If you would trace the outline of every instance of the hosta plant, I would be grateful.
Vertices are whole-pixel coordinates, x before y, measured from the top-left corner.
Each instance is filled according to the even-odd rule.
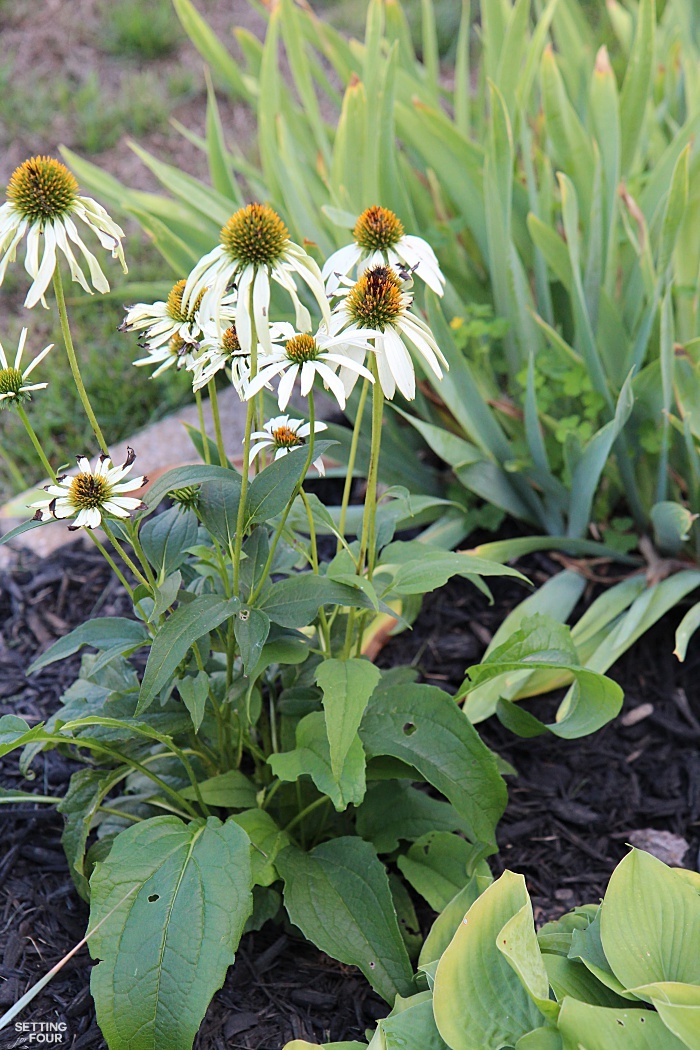
[[[0,755],[22,748],[21,768],[28,773],[41,750],[56,748],[83,761],[63,799],[4,791],[0,801],[56,801],[65,819],[63,842],[76,888],[90,903],[89,947],[97,961],[91,984],[100,1025],[111,1050],[185,1050],[191,1045],[211,997],[222,983],[243,932],[283,915],[328,954],[359,967],[387,1002],[411,991],[416,919],[407,889],[483,871],[506,800],[504,770],[450,694],[416,682],[411,668],[382,672],[363,655],[376,616],[396,617],[418,597],[458,574],[489,595],[484,577],[521,574],[495,561],[443,549],[425,537],[397,539],[397,533],[440,514],[448,501],[378,487],[385,400],[415,392],[414,358],[421,358],[439,376],[446,365],[430,328],[413,309],[413,274],[379,249],[351,277],[325,285],[321,270],[269,205],[244,204],[223,223],[218,243],[158,301],[129,307],[123,328],[140,333],[143,366],[180,369],[183,381],[209,390],[216,439],[191,431],[203,462],[170,470],[152,483],[134,472],[136,452],[114,464],[82,380],[55,248],[64,253],[74,282],[87,284],[70,244],[78,242],[98,291],[108,288],[97,261],[77,233],[74,216],[82,218],[105,246],[122,259],[121,231],[95,202],[80,196],[74,176],[57,160],[37,157],[19,167],[7,191],[12,219],[3,267],[11,263],[21,237],[44,250],[30,293],[30,305],[47,298],[51,282],[71,367],[100,452],[93,460],[79,451],[77,469],[54,472],[32,428],[30,400],[45,386],[20,367],[26,332],[13,363],[2,356],[2,407],[18,411],[49,478],[32,518],[4,538],[51,526],[83,530],[119,577],[133,610],[132,616],[91,618],[35,659],[30,674],[90,646],[77,677],[48,721],[31,727],[14,714],[0,718]],[[562,661],[578,680],[560,723],[563,736],[589,732],[619,711],[621,691],[603,676],[578,673],[556,623],[535,618],[474,677]],[[361,505],[351,505],[352,461],[339,508],[329,510],[307,484],[334,451],[315,409],[315,394],[324,386],[342,407],[357,382],[372,407],[366,493]],[[246,422],[240,471],[227,458],[216,401],[216,380],[234,382]],[[308,420],[261,413],[269,386],[283,412],[294,390],[308,406]],[[413,236],[407,249],[431,260],[428,244]],[[279,305],[290,307],[296,323],[276,319]],[[347,900],[364,902],[348,915]]]
[[[522,1050],[693,1050],[700,1045],[700,965],[696,946],[700,931],[700,874],[668,867],[650,854],[634,849],[614,870],[602,903],[582,906],[535,931],[532,908],[523,877],[507,871],[496,881],[474,875],[436,921],[420,955],[415,993],[408,997],[398,996],[390,1015],[378,1025],[369,1043],[371,1050],[500,1050],[507,1047]],[[327,1044],[324,1050],[362,1050],[363,1042]],[[285,1050],[311,1050],[311,1044],[298,1040],[288,1044]]]

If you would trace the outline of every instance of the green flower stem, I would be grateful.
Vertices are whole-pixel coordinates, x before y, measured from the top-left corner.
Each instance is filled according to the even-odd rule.
[[[30,439],[46,473],[46,475],[51,481],[55,482],[56,476],[43,450],[36,434],[32,426],[24,409],[19,402],[15,406]]]
[[[288,833],[290,831],[300,823],[312,812],[325,803],[330,802],[330,798],[325,795],[317,799],[302,810],[289,822],[283,830]]]
[[[209,395],[215,432],[216,443],[219,456],[220,464],[224,468],[227,464],[227,459],[223,439],[215,380],[213,377],[208,384]]]
[[[251,437],[255,416],[255,398],[250,398],[247,403],[242,470],[242,480],[240,500],[238,509],[233,557],[233,594],[238,597],[240,578],[240,565],[245,519],[245,511],[247,491],[249,481]],[[251,284],[249,307],[251,319],[251,379],[257,374],[257,333],[253,315],[252,290],[253,284]]]
[[[123,548],[117,539],[104,518],[102,518],[101,527],[110,542],[125,563],[131,570],[134,575],[144,586],[149,587],[149,582]]]
[[[365,406],[370,384],[369,379],[364,379],[362,388],[354,427],[352,436],[339,521],[339,533],[345,538],[345,526],[349,502],[352,488],[353,476]],[[341,551],[342,544],[339,538],[337,546],[337,553]]]
[[[157,583],[149,562],[144,552],[138,536],[138,529],[135,523],[130,518],[129,523],[129,529],[131,544],[143,569],[145,575],[149,585],[155,593]]]
[[[104,546],[95,535],[92,530],[86,530],[93,544],[98,548],[126,591],[131,601],[134,602],[134,594],[133,590],[107,549]]]
[[[307,496],[302,486],[299,493],[304,504],[306,511],[310,537],[311,562],[313,573],[319,575],[319,563],[315,525],[312,510]],[[324,608],[320,607],[319,614],[320,633],[325,651],[330,655],[331,651],[330,629]]]
[[[277,547],[292,507],[297,497],[300,493],[305,479],[314,457],[315,421],[315,412],[313,387],[309,392],[308,398],[310,430],[308,452],[304,469],[300,479],[284,511],[274,536],[259,583],[250,596],[249,604],[253,604],[259,595],[269,574]]]
[[[147,818],[140,817],[125,810],[123,811],[112,807],[100,805],[97,809],[101,812],[116,816],[120,818],[125,818],[135,822],[133,823],[141,822]]]
[[[206,433],[201,392],[199,389],[195,392],[195,397],[198,413],[199,426],[202,439],[202,446],[203,456],[205,464],[210,465],[211,459],[209,449],[208,438]]]
[[[381,441],[384,395],[379,380],[376,359],[372,357],[370,363],[372,372],[375,379],[373,386],[371,447],[367,483],[367,492],[363,516],[362,534],[358,562],[357,574],[362,576],[367,560],[367,577],[371,580],[376,558],[376,519],[378,471]]]
[[[71,334],[59,265],[57,264],[54,271],[53,284],[65,346],[75,384],[82,404],[96,438],[103,453],[108,454],[108,448],[92,408],[82,380]]]

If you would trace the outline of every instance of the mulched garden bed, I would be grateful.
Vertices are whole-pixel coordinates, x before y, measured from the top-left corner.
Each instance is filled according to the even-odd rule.
[[[684,864],[697,867],[700,833],[700,652],[693,646],[685,665],[672,656],[674,617],[668,617],[612,671],[627,694],[622,716],[591,738],[569,743],[548,737],[520,741],[493,720],[479,727],[486,742],[517,767],[518,778],[509,782],[510,801],[498,835],[501,853],[491,860],[497,875],[507,866],[525,874],[540,921],[600,896],[632,833],[652,828],[673,832],[690,843]],[[292,1037],[325,1041],[360,1038],[386,1008],[355,969],[342,966],[280,928],[270,925],[245,939],[223,988],[215,997],[195,1044],[198,1050],[278,1050]],[[43,561],[28,558],[13,573],[0,573],[0,714],[16,713],[34,723],[55,711],[61,694],[77,674],[79,656],[53,665],[27,681],[23,669],[56,638],[90,616],[127,614],[127,603],[97,551],[77,545]],[[62,820],[52,807],[26,805],[0,810],[0,1014],[62,957],[84,935],[88,909],[73,890],[60,843]],[[382,666],[413,661],[425,680],[454,691],[469,664],[478,662],[494,630],[525,592],[511,581],[495,581],[493,607],[470,585],[458,580],[427,598],[414,630],[391,640],[377,659]],[[83,948],[22,1014],[22,1021],[66,1021],[73,1050],[104,1048],[89,993],[90,955]],[[35,761],[35,791],[62,796],[76,765],[52,750]],[[538,584],[562,567],[544,555],[522,560],[522,570]],[[0,786],[33,789],[19,776],[15,755],[0,763]],[[0,1050],[27,1044],[11,1027],[0,1035]],[[536,707],[550,715],[547,700]]]

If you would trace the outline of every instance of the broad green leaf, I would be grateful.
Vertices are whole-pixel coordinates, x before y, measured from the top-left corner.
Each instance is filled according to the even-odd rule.
[[[336,582],[330,578],[306,572],[297,574],[272,585],[265,595],[261,605],[273,623],[289,628],[301,628],[311,623],[321,606],[330,603],[346,606],[374,609],[374,604],[360,589]],[[382,601],[379,605],[381,611],[395,616],[395,612]]]
[[[246,809],[255,804],[256,796],[256,786],[239,770],[233,769],[199,782],[198,787],[201,798],[207,805],[218,806],[223,808]],[[193,786],[180,790],[183,797],[192,800],[197,800],[197,795]]]
[[[292,751],[273,754],[267,760],[275,776],[284,781],[293,782],[303,775],[309,775],[320,792],[329,796],[337,811],[344,811],[350,803],[359,805],[364,797],[366,785],[365,778],[365,755],[359,738],[355,737],[347,753],[340,775],[336,778],[331,767],[330,753],[324,717],[321,712],[312,712],[301,719],[296,728],[296,748]]]
[[[172,507],[155,516],[142,525],[139,531],[139,540],[147,557],[162,580],[181,566],[187,557],[186,550],[197,541],[198,523],[196,515],[190,511],[184,511],[179,507]]]
[[[700,897],[696,891],[659,860],[644,851],[633,849],[615,869],[608,885],[601,910],[601,937],[603,950],[613,972],[627,989],[656,982],[678,982],[700,985],[700,953],[696,950],[700,939]]]
[[[494,755],[483,743],[452,697],[435,687],[411,684],[389,688],[370,701],[359,731],[369,758],[379,755],[390,755],[415,767],[435,787],[445,795],[467,822],[472,839],[495,845],[495,826],[506,804],[505,784],[498,771]]]
[[[291,844],[290,836],[280,828],[265,810],[254,808],[235,815],[232,819],[241,826],[251,841],[251,859],[253,884],[261,886],[269,886],[280,878],[275,866],[275,861],[279,852]]]
[[[399,840],[414,841],[431,831],[466,831],[466,823],[453,806],[433,798],[425,792],[413,787],[408,781],[390,780],[370,785],[363,803],[357,810],[356,828],[359,835],[373,844],[378,853],[389,853],[398,848]]]
[[[558,1027],[563,1039],[564,1050],[579,1050],[582,1046],[587,1050],[681,1050],[685,1045],[668,1030],[659,1016],[649,1010],[606,1008],[587,1004],[567,996],[563,1002],[558,1021]]]
[[[32,662],[27,670],[27,674],[33,673],[57,661],[64,659],[78,651],[84,645],[89,645],[101,650],[110,649],[120,646],[125,651],[145,644],[149,638],[148,631],[142,622],[121,617],[103,617],[87,621],[57,641]]]
[[[270,631],[270,620],[266,613],[256,608],[245,607],[240,609],[234,619],[234,634],[239,647],[245,674],[249,674],[256,667]]]
[[[195,641],[218,626],[229,617],[235,615],[240,605],[238,598],[224,599],[212,593],[198,597],[188,604],[180,606],[168,619],[153,640],[142,682],[136,715],[148,708],[157,694],[167,683]]]
[[[370,698],[381,677],[379,669],[367,660],[351,658],[347,660],[329,659],[319,664],[316,673],[316,683],[322,690],[326,729],[330,747],[331,768],[334,778],[339,779],[348,753],[353,742]]]
[[[248,489],[246,500],[246,529],[258,522],[266,522],[282,512],[293,495],[298,484],[303,477],[309,449],[302,447],[291,451],[288,455],[273,461],[253,479]],[[328,446],[329,442],[318,442],[313,450],[316,457],[316,446],[322,451]]]
[[[62,813],[65,822],[61,840],[70,868],[72,878],[81,897],[85,900],[89,900],[89,885],[84,873],[84,863],[87,839],[91,828],[92,821],[101,802],[115,782],[123,776],[124,769],[110,772],[91,769],[80,769],[72,775],[68,791],[58,806],[58,811]]]
[[[348,1042],[347,1041],[322,1044],[312,1044],[304,1040],[294,1040],[286,1044],[283,1050],[367,1050],[367,1044],[354,1041]]]
[[[223,481],[235,486],[236,477],[240,486],[240,476],[236,472],[229,468],[201,463],[188,466],[178,467],[166,472],[150,485],[144,497],[144,502],[149,510],[155,508],[168,493],[176,489],[199,485],[209,481]]]
[[[46,736],[42,723],[30,728],[24,719],[14,715],[1,715],[0,720],[0,758],[18,747],[36,740],[40,740]]]
[[[700,986],[673,982],[660,982],[643,987],[644,997],[651,1000],[667,1028],[691,1050],[700,1045]],[[635,989],[640,994],[643,989]]]
[[[543,959],[549,981],[557,1001],[561,1003],[567,995],[593,1005],[608,1007],[621,1007],[626,1010],[629,1004],[599,980],[582,962],[557,954],[543,953]]]
[[[409,883],[428,903],[434,911],[440,912],[447,907],[472,876],[479,852],[474,846],[458,835],[432,830],[416,841],[405,854],[397,858],[397,866]]]
[[[212,536],[228,550],[233,550],[241,491],[242,479],[237,473],[228,470],[227,475],[217,480],[201,483],[198,504],[198,512],[204,525]]]
[[[187,825],[174,816],[162,816],[139,823],[118,835],[106,860],[97,865],[91,879],[90,952],[99,962],[92,972],[91,987],[102,1032],[110,1046],[142,1050],[190,1050],[213,993],[222,985],[252,906],[249,843],[245,832],[233,821],[197,820]]]
[[[447,948],[469,909],[477,898],[491,883],[492,878],[473,874],[466,883],[444,907],[433,924],[425,940],[419,956],[419,966],[439,959]]]
[[[435,975],[434,1004],[435,1019],[440,1033],[452,1050],[482,1050],[486,1047],[513,1046],[517,1039],[544,1023],[544,1019],[506,959],[497,947],[497,939],[505,924],[529,902],[524,877],[507,871],[472,904],[439,963]]]
[[[395,577],[392,589],[399,594],[424,594],[442,586],[455,575],[466,577],[485,576],[511,576],[527,582],[525,577],[516,570],[495,562],[490,562],[469,553],[455,553],[427,548],[420,559],[410,561],[400,565]],[[383,553],[382,564],[391,563],[393,551],[400,544],[393,544]]]
[[[285,883],[284,901],[291,921],[321,950],[344,963],[358,966],[372,986],[387,1001],[392,1003],[396,994],[410,995],[412,991],[412,969],[400,931],[390,892],[386,871],[369,844],[355,837],[343,837],[322,844],[307,854],[290,847],[279,854],[276,865]]]
[[[378,1033],[380,1033],[377,1050],[450,1050],[438,1032],[434,1017],[432,999],[423,997],[423,992],[408,999],[408,1005],[399,1011],[393,1010],[389,1017],[378,1022]],[[374,1050],[372,1043],[369,1050]],[[410,1000],[417,1000],[413,1004]]]
[[[580,959],[590,972],[605,986],[624,999],[637,1000],[637,996],[633,992],[628,992],[612,971],[603,949],[600,931],[600,908],[592,920],[585,928],[572,930],[571,943],[567,958],[572,959]]]

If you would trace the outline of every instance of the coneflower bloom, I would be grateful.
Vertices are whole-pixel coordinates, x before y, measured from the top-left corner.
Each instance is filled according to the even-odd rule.
[[[397,389],[410,401],[415,398],[415,368],[405,341],[412,345],[439,380],[443,375],[441,365],[448,369],[448,363],[438,346],[431,330],[417,315],[410,312],[412,297],[404,291],[400,278],[391,267],[380,265],[367,269],[334,310],[332,332],[351,343],[355,332],[360,331],[364,337],[370,331],[373,338],[379,381],[385,396],[392,400]],[[355,381],[353,372],[341,372],[341,378],[350,389]]]
[[[35,520],[65,519],[76,518],[69,529],[73,530],[83,527],[91,529],[98,527],[103,518],[127,518],[131,512],[142,506],[142,500],[124,494],[141,488],[148,479],[142,476],[131,478],[128,482],[123,480],[130,471],[135,459],[134,449],[128,448],[125,462],[120,466],[114,467],[110,457],[100,454],[92,470],[89,460],[83,456],[77,457],[79,472],[75,475],[61,475],[55,482],[44,487],[50,498],[31,504],[32,509],[36,509]]]
[[[183,294],[187,280],[181,279],[174,284],[165,301],[158,301],[152,304],[140,303],[128,308],[125,318],[121,326],[122,331],[140,331],[139,341],[144,348],[155,349],[170,341],[175,336],[189,344],[197,343],[202,335],[204,325],[207,319],[201,315],[200,310],[204,289],[189,305],[187,310],[183,310]],[[223,296],[220,308],[222,318],[234,319],[236,297],[234,293]]]
[[[26,237],[25,269],[33,281],[25,300],[25,306],[30,308],[41,302],[46,307],[45,294],[51,282],[57,263],[59,250],[66,257],[73,280],[91,295],[91,288],[70,243],[78,249],[87,265],[93,288],[103,293],[109,291],[109,284],[96,258],[81,239],[74,219],[79,219],[95,233],[102,246],[120,260],[123,271],[127,272],[122,244],[124,232],[110,217],[103,207],[91,198],[79,195],[79,187],[74,175],[62,163],[48,156],[38,156],[27,160],[15,170],[7,187],[5,203],[0,206],[0,285],[4,279],[8,264],[14,261],[19,243]]]
[[[246,386],[250,378],[251,366],[251,356],[241,348],[235,323],[231,324],[222,332],[213,321],[205,323],[197,354],[188,368],[193,372],[193,389],[197,391],[206,385],[221,369],[230,368],[232,383],[240,398],[244,398]],[[271,339],[275,340],[283,336],[284,332],[293,326],[282,323],[273,323],[270,327]]]
[[[434,252],[428,243],[420,237],[405,234],[403,225],[395,213],[386,208],[375,205],[365,210],[358,218],[353,231],[354,242],[340,249],[330,256],[324,265],[322,272],[329,294],[336,295],[342,279],[354,270],[358,277],[365,269],[378,265],[387,265],[416,274],[438,295],[443,296],[445,280]]]
[[[195,363],[195,355],[198,348],[198,342],[187,343],[176,333],[165,343],[156,347],[147,347],[147,356],[133,361],[134,365],[138,367],[156,366],[150,378],[156,378],[169,368],[192,370]]]
[[[21,360],[28,332],[27,328],[23,328],[20,335],[18,346],[13,364],[10,364],[3,348],[0,343],[0,410],[30,400],[32,392],[47,387],[48,383],[28,383],[27,380],[35,368],[46,356],[55,344],[49,344],[32,360],[26,369],[21,370]]]
[[[336,398],[341,409],[345,408],[346,396],[344,383],[335,372],[339,369],[373,380],[371,372],[358,360],[346,351],[350,348],[363,357],[373,349],[368,341],[375,333],[357,327],[337,335],[329,335],[322,327],[314,336],[304,333],[296,333],[290,324],[280,323],[277,327],[282,331],[285,341],[283,345],[273,344],[272,352],[261,357],[259,361],[260,369],[255,377],[247,384],[245,396],[249,400],[276,376],[281,376],[278,388],[278,402],[280,409],[284,410],[289,402],[295,382],[299,378],[301,396],[308,396],[317,375]]]
[[[250,453],[251,462],[262,450],[275,449],[274,459],[279,459],[287,454],[293,449],[304,445],[311,432],[311,424],[300,419],[292,419],[287,415],[282,415],[271,419],[263,425],[263,430],[251,433],[251,440],[255,443],[251,446]],[[322,477],[325,473],[323,461],[320,456],[312,464]],[[314,435],[327,430],[327,424],[319,421],[314,423]]]
[[[258,340],[267,351],[271,350],[269,326],[270,280],[276,282],[288,293],[294,304],[297,328],[305,330],[311,327],[309,312],[299,299],[294,277],[300,277],[308,286],[315,298],[325,319],[329,321],[329,308],[320,269],[316,263],[301,247],[290,240],[287,228],[279,216],[268,206],[255,203],[241,208],[228,221],[219,234],[221,243],[197,263],[188,277],[183,297],[183,307],[188,310],[190,302],[204,292],[200,310],[204,316],[213,318],[220,329],[225,328],[221,318],[221,300],[228,287],[235,284],[238,296],[235,317],[237,336],[244,354],[252,351],[252,327],[254,323]]]

